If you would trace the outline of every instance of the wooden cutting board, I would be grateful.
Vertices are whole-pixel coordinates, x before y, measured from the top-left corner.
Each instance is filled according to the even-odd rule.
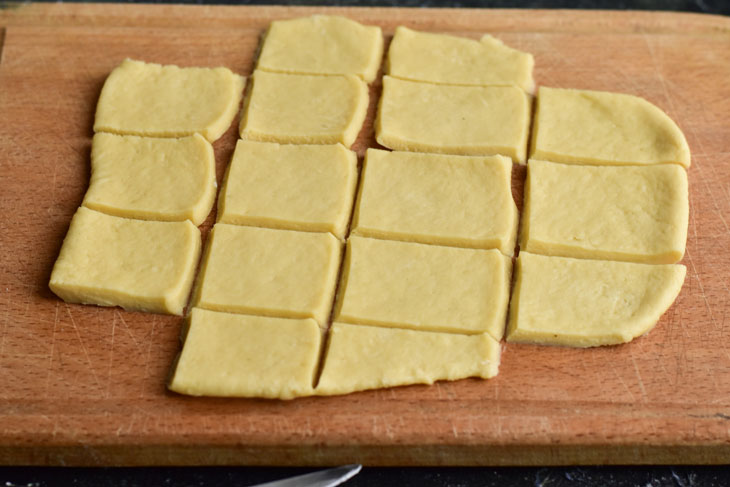
[[[702,463],[730,462],[730,245],[730,18],[687,14],[619,12],[241,7],[79,5],[45,4],[0,9],[3,45],[0,73],[0,464],[115,465],[179,464],[316,465],[361,462],[370,465],[484,465]],[[260,35],[271,20],[317,13],[343,14],[364,23],[381,25],[389,38],[397,25],[474,37],[489,31],[512,46],[534,53],[538,84],[626,92],[645,97],[665,110],[684,130],[694,156],[689,174],[691,211],[687,254],[688,277],[678,300],[649,335],[622,346],[585,350],[516,345],[506,346],[499,376],[491,381],[470,380],[359,393],[342,397],[301,399],[289,402],[181,397],[165,391],[165,378],[177,349],[181,318],[62,303],[46,286],[69,221],[85,191],[89,175],[89,152],[94,106],[107,73],[125,57],[183,65],[225,65],[242,74],[250,75]],[[232,152],[237,131],[233,128],[215,144],[219,180]],[[368,122],[355,146],[360,154],[372,142],[372,103]],[[519,203],[524,170],[515,170],[514,190]],[[371,97],[376,101],[380,84],[376,82]]]

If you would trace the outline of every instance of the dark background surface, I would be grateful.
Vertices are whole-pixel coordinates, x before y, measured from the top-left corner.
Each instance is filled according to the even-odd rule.
[[[349,487],[380,486],[384,487],[397,486],[501,487],[506,486],[561,487],[593,486],[602,487],[730,487],[730,466],[640,466],[606,467],[589,467],[491,468],[381,468],[365,467],[356,477],[342,485]],[[242,487],[318,470],[309,468],[196,467],[102,468],[39,467],[0,467],[0,487],[40,487],[63,486],[94,487],[225,487],[229,486]],[[508,8],[559,8],[665,10],[730,15],[730,0],[475,0],[453,1],[423,0],[295,0],[286,2],[266,0],[252,1],[218,0],[169,0],[138,2],[134,0],[116,0],[120,3],[186,3],[190,4],[267,5],[281,4],[315,6],[388,6],[411,7]]]

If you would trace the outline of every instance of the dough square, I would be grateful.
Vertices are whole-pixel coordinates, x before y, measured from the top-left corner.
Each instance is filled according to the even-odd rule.
[[[211,231],[200,273],[194,300],[195,306],[216,311],[242,313],[291,318],[314,318],[322,327],[326,326],[332,305],[341,252],[341,242],[330,233],[314,233],[241,226],[217,223]]]
[[[512,263],[510,258],[495,250],[468,249],[395,241],[389,241],[353,236],[348,241],[334,320],[341,322],[421,330],[470,334],[489,333],[495,340],[500,340],[504,330]]]
[[[217,140],[228,128],[237,112],[243,93],[245,78],[235,74],[226,68],[179,67],[174,65],[163,65],[126,59],[110,73],[102,89],[97,106],[94,128],[94,132],[110,132],[119,134],[168,137],[179,137],[199,133],[211,142]]]
[[[529,95],[517,87],[490,86],[486,87],[443,85],[402,80],[387,76],[383,77],[383,90],[376,121],[376,140],[383,146],[396,150],[471,155],[504,155],[510,157],[516,162],[525,162],[531,105]]]
[[[239,140],[234,153],[218,203],[218,222],[308,231],[330,232],[339,238],[344,238],[350,216],[358,174],[356,154],[340,145],[285,145]]]
[[[538,255],[520,251],[516,266],[516,280],[512,295],[506,341],[581,347],[587,347],[625,343],[649,331],[673,302],[681,290],[687,269],[681,265],[651,265],[625,262],[579,259]]]
[[[356,139],[365,119],[369,98],[367,86],[364,81],[353,75],[333,76],[303,75],[273,73],[257,70],[252,77],[252,87],[240,128],[240,134],[243,139],[294,144],[331,144],[340,143],[349,148]]]
[[[83,201],[84,206],[120,217],[164,221],[174,221],[191,220],[193,224],[199,225],[205,220],[211,209],[215,198],[216,186],[214,153],[211,144],[199,134],[182,138],[156,138],[132,136],[122,136],[106,133],[97,133],[93,138],[91,154],[91,175],[89,187]]]
[[[317,74],[324,75],[349,74],[358,76],[369,83],[375,79],[380,65],[383,53],[383,39],[380,27],[363,25],[345,17],[320,15],[315,15],[308,17],[274,21],[268,29],[258,61],[257,68],[262,70],[298,74]]]
[[[181,315],[189,294],[201,249],[201,236],[199,231],[190,221],[176,222],[161,222],[136,220],[107,215],[81,206],[75,213],[51,275],[49,288],[66,302],[122,307],[129,310],[137,310]]]
[[[329,336],[329,340],[322,374],[315,392],[320,395],[344,394],[369,389],[415,384],[432,384],[438,380],[455,380],[471,377],[491,378],[497,375],[500,361],[500,343],[486,333],[469,335],[420,331],[338,323],[333,323]]]
[[[472,248],[496,248],[506,255],[512,255],[514,251],[518,217],[517,209],[511,194],[511,160],[503,156],[476,157],[387,151],[368,149],[363,167],[361,187],[352,225],[354,235]]]
[[[385,74],[402,79],[447,84],[481,86],[516,86],[531,94],[534,90],[534,83],[532,75],[534,60],[532,55],[506,46],[502,41],[489,35],[485,35],[478,41],[472,39],[442,34],[416,31],[400,25],[396,30],[389,48]]]
[[[598,91],[540,87],[537,98],[534,127],[532,133],[531,158],[567,163],[610,165],[626,165],[676,163],[686,167],[690,167],[690,151],[685,138],[678,126],[660,109],[646,100],[632,95]]]
[[[317,323],[311,319],[300,320],[224,313],[193,308],[186,321],[184,332],[185,337],[183,349],[174,365],[169,386],[170,390],[183,394],[194,395],[233,397],[259,397],[277,399],[289,399],[312,394],[319,357],[321,334]]]
[[[674,164],[643,166],[595,166],[569,165],[533,160],[528,163],[521,241],[521,248],[529,252],[549,255],[662,264],[675,263],[682,259],[685,249],[689,214],[687,173],[681,166]]]

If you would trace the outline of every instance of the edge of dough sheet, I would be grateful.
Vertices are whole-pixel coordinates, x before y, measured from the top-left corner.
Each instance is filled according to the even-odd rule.
[[[691,152],[685,136],[675,121],[659,107],[644,98],[632,94],[606,91],[550,87],[541,86],[535,97],[532,132],[530,138],[528,158],[569,164],[600,165],[642,165],[671,163],[678,164],[687,169],[691,166]],[[628,100],[633,100],[634,106],[660,123],[661,128],[676,147],[678,157],[670,160],[644,161],[623,160],[619,161],[598,157],[578,156],[537,149],[537,139],[539,131],[540,111],[540,92],[544,90],[571,91],[602,96],[607,95],[618,95]]]
[[[522,281],[524,272],[522,259],[518,257],[515,267],[516,278],[513,286],[505,337],[505,341],[509,343],[519,343],[546,346],[559,346],[575,348],[587,348],[591,347],[617,345],[630,342],[636,338],[650,332],[655,326],[663,315],[672,305],[680,293],[683,286],[686,274],[686,266],[679,264],[666,264],[659,266],[647,264],[616,262],[627,266],[663,267],[672,269],[670,279],[663,282],[664,286],[659,293],[654,294],[654,301],[650,302],[643,301],[642,305],[631,321],[618,323],[615,332],[610,334],[590,336],[576,334],[558,333],[552,331],[520,333],[516,330],[518,323]],[[524,255],[555,259],[584,261],[584,259],[575,259],[563,257],[554,257],[522,252],[520,256]]]

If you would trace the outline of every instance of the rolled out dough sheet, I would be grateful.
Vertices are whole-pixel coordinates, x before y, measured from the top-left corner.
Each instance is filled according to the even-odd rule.
[[[348,74],[355,75],[370,83],[375,79],[383,54],[383,36],[379,26],[366,26],[347,18],[338,16],[315,15],[308,17],[273,21],[268,29],[256,68],[268,71],[301,74]]]
[[[624,165],[676,163],[686,167],[690,166],[690,151],[685,138],[678,126],[659,108],[642,98],[626,94],[596,91],[539,87],[533,131],[531,158],[566,163],[612,165]]]
[[[512,261],[497,250],[466,249],[406,242],[381,240],[354,236],[348,239],[334,321],[430,331],[476,334],[487,332],[496,340],[501,339],[504,330],[509,291]]]
[[[50,289],[66,302],[122,307],[129,310],[137,310],[181,315],[189,294],[201,249],[201,236],[199,231],[190,221],[174,222],[143,221],[116,217],[81,207],[74,216],[51,275]]]
[[[386,65],[386,74],[398,78],[407,80],[460,85],[483,86],[516,86],[530,93],[535,89],[532,75],[534,60],[532,55],[507,46],[501,40],[485,34],[479,41],[450,35],[416,31],[403,26],[398,26],[390,45]]]
[[[358,175],[356,154],[340,145],[285,145],[239,140],[219,199],[218,208],[218,222],[306,231],[330,232],[339,238],[343,238],[350,218]]]
[[[106,133],[97,133],[93,138],[91,156],[91,175],[89,187],[83,201],[83,206],[121,217],[165,221],[191,220],[195,225],[199,225],[205,220],[213,205],[216,189],[215,160],[212,145],[199,134],[181,138],[158,138],[131,136],[122,136]]]
[[[232,225],[219,223],[214,226],[209,236],[193,302],[195,306],[217,311],[292,318],[314,318],[321,326],[325,327],[332,306],[337,274],[340,264],[341,242],[330,233],[312,233]]]
[[[252,77],[253,85],[247,101],[244,115],[240,127],[240,134],[243,139],[272,142],[298,144],[333,144],[340,143],[349,148],[355,140],[364,122],[369,99],[367,85],[359,78],[353,75],[330,76],[282,74],[257,70]]]
[[[687,269],[681,265],[652,265],[624,262],[577,259],[547,256],[521,252],[517,260],[516,281],[513,291],[506,340],[510,342],[521,342],[578,347],[586,347],[616,344],[628,342],[652,329],[680,292]]]
[[[487,334],[467,335],[409,330],[338,323],[334,323],[331,329],[323,370],[315,393],[321,395],[345,394],[362,390],[414,384],[431,384],[438,380],[455,380],[471,377],[491,378],[497,375],[500,359],[500,343]]]
[[[506,255],[513,255],[518,215],[511,191],[512,160],[503,156],[478,157],[386,151],[368,148],[363,168],[360,191],[352,225],[354,235],[472,248],[496,248]]]
[[[378,111],[375,130],[378,143],[390,149],[411,151],[469,155],[504,155],[518,162],[525,162],[531,107],[530,97],[520,88],[496,86],[485,87],[442,85],[402,80],[387,76],[383,76],[383,90]]]
[[[596,166],[570,165],[530,160],[528,167],[521,238],[521,249],[540,254],[661,264],[676,263],[682,259],[685,249],[689,214],[687,173],[681,166],[674,164],[643,166]]]
[[[118,134],[169,137],[179,137],[199,133],[211,142],[215,141],[227,130],[238,110],[246,79],[223,67],[213,68],[189,67],[181,68],[174,65],[164,65],[126,59],[110,73],[103,87],[97,106],[94,128],[94,132],[110,132]]]
[[[290,319],[222,313],[194,307],[186,320],[183,349],[174,365],[169,388],[178,393],[198,396],[257,397],[277,399],[290,399],[312,393],[319,356],[321,337],[320,329],[314,319]]]

